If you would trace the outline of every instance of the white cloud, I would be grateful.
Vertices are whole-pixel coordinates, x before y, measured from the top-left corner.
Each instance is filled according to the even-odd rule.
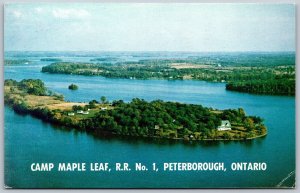
[[[35,7],[35,12],[39,14],[43,12],[43,8],[39,7],[37,7],[36,9]]]
[[[14,17],[18,18],[22,17],[23,13],[22,15],[22,12],[15,10],[11,13],[13,13]]]
[[[52,11],[53,16],[56,18],[63,19],[80,19],[85,18],[90,16],[90,13],[87,11],[83,9],[67,9],[57,8]]]

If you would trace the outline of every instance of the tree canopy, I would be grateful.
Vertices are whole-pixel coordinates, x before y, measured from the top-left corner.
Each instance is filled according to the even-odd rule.
[[[78,86],[74,84],[72,84],[67,87],[71,90],[77,90],[78,88]]]

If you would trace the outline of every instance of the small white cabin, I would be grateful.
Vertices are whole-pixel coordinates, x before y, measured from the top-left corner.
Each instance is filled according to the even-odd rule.
[[[217,130],[220,131],[232,130],[231,129],[231,123],[227,120],[223,120],[222,119],[221,124],[222,125],[218,126]]]
[[[87,111],[83,111],[82,114],[87,115],[90,113]]]
[[[74,116],[76,114],[72,112],[70,112],[69,111],[68,116]]]
[[[101,107],[102,112],[103,111],[108,109],[105,107]]]
[[[79,114],[83,114],[83,111],[82,110],[78,110],[77,113]]]

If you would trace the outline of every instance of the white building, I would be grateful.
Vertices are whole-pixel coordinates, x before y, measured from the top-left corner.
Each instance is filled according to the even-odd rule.
[[[222,119],[221,124],[222,125],[218,126],[217,130],[220,131],[232,130],[231,129],[231,125],[229,121],[227,120],[223,120]]]

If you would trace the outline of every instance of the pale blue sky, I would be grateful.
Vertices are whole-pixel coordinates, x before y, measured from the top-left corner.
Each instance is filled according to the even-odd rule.
[[[5,51],[107,51],[189,51],[204,52],[227,51],[295,51],[295,6],[291,4],[123,4],[90,4],[80,3],[64,4],[60,3],[52,4],[36,4],[6,4],[5,9]]]

